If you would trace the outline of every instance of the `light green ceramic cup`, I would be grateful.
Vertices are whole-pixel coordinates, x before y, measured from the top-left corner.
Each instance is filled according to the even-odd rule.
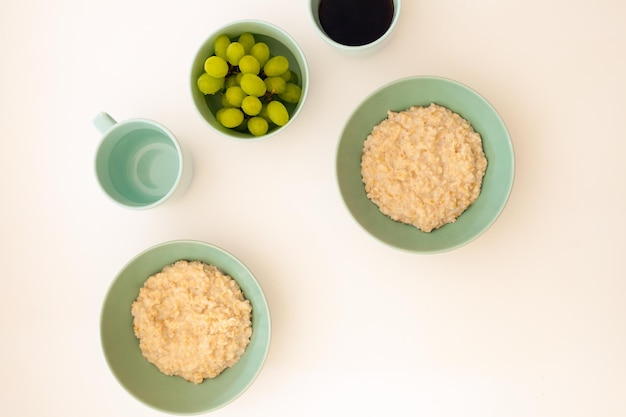
[[[319,8],[321,0],[309,0],[309,16],[319,36],[330,45],[353,56],[362,56],[369,55],[378,50],[389,40],[398,23],[401,10],[401,0],[393,0],[394,7],[394,11],[391,24],[384,34],[373,42],[363,45],[356,46],[346,45],[335,41],[326,33],[320,21],[319,12]]]
[[[102,189],[115,202],[125,207],[136,209],[145,209],[154,207],[183,192],[191,178],[192,164],[190,156],[182,149],[178,141],[170,131],[160,124],[148,119],[130,119],[119,123],[105,112],[101,112],[94,119],[94,124],[103,137],[97,152],[95,164],[97,178]]]

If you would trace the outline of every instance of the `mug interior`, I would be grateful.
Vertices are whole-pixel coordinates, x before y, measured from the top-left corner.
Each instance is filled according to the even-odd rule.
[[[99,149],[96,160],[97,177],[104,191],[113,199],[119,203],[127,206],[139,208],[150,206],[159,202],[168,196],[173,191],[179,178],[181,169],[181,157],[175,140],[163,129],[151,123],[140,121],[129,121],[116,124],[105,136]]]

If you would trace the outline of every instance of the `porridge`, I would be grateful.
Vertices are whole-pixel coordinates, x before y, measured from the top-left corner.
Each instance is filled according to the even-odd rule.
[[[139,341],[143,356],[165,374],[178,376],[197,384],[208,378],[216,377],[225,369],[234,365],[244,352],[249,342],[252,331],[251,320],[251,303],[245,299],[239,286],[231,277],[221,272],[217,267],[197,261],[178,260],[146,280],[131,308],[134,331]]]
[[[424,232],[429,232],[457,219],[479,196],[483,177],[487,166],[480,135],[474,131],[470,123],[459,115],[444,107],[433,103],[427,107],[413,107],[401,112],[388,111],[388,117],[375,127],[365,141],[361,163],[361,173],[368,198],[378,206],[381,212],[396,221],[412,225]]]

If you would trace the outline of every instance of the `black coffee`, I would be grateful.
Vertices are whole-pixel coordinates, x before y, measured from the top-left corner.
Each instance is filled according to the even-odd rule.
[[[394,12],[394,5],[393,0],[321,0],[319,6],[319,16],[322,27],[329,37],[340,44],[351,46],[358,46],[370,43],[381,37],[390,27]]]

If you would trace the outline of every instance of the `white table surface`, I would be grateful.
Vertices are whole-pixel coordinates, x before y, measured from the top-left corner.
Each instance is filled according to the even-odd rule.
[[[110,374],[99,344],[99,314],[106,290],[119,269],[137,253],[154,244],[176,239],[198,239],[218,245],[241,259],[259,279],[271,308],[273,332],[270,353],[258,379],[237,401],[211,414],[219,416],[416,415],[434,417],[626,416],[626,263],[624,253],[626,198],[626,3],[615,0],[582,1],[405,0],[398,28],[384,50],[362,59],[344,55],[319,39],[307,14],[307,1],[248,0],[214,1],[26,1],[0,4],[1,190],[1,273],[0,416],[162,416],[131,397]],[[482,237],[455,251],[434,255],[418,255],[391,248],[371,237],[352,219],[340,196],[335,176],[335,153],[343,123],[362,99],[387,82],[411,75],[436,75],[454,79],[477,90],[498,110],[510,130],[516,157],[516,177],[509,203],[495,224]],[[191,61],[198,47],[215,28],[242,18],[266,19],[288,31],[305,51],[310,66],[311,88],[303,111],[291,127],[268,141],[241,145],[211,132],[193,109],[188,84]],[[150,211],[131,211],[112,204],[97,187],[92,165],[99,136],[91,121],[102,110],[119,120],[142,116],[162,122],[193,152],[196,175],[183,197]]]

